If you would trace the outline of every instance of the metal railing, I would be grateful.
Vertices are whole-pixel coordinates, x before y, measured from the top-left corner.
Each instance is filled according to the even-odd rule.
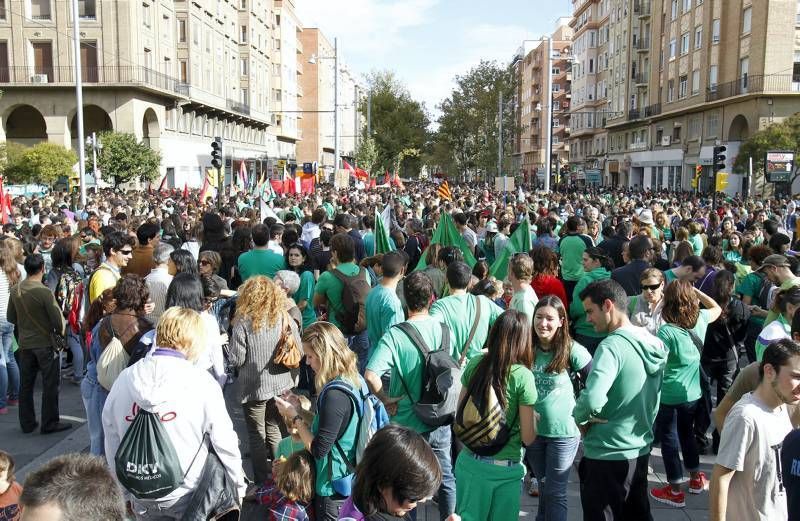
[[[640,85],[645,84],[645,85],[649,83],[649,75],[647,74],[640,73],[633,76],[633,80],[635,84]]]
[[[650,48],[650,42],[649,38],[641,38],[637,40],[635,48],[639,51],[648,51]]]
[[[633,5],[633,11],[635,15],[642,16],[647,16],[651,14],[651,5],[649,1],[635,1]]]
[[[643,109],[643,117],[647,118],[655,116],[661,114],[661,104],[655,104],[647,106]]]
[[[637,109],[629,109],[627,118],[629,122],[630,121],[640,119],[641,115],[641,112]]]
[[[86,84],[117,84],[140,85],[177,93],[184,95],[188,93],[186,84],[181,83],[175,78],[145,67],[137,66],[107,66],[93,67],[81,67],[80,72],[82,81]],[[76,70],[73,66],[26,67],[0,67],[0,83],[22,85],[74,84]]]
[[[250,106],[243,102],[231,99],[227,99],[226,105],[228,109],[245,115],[250,115]]]
[[[706,101],[709,102],[725,99],[730,97],[752,93],[800,93],[800,83],[794,82],[792,74],[785,74],[781,75],[745,75],[734,81],[718,84],[707,88]]]

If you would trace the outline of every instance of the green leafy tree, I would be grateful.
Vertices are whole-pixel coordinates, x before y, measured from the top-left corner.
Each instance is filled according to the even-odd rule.
[[[26,147],[13,143],[5,143],[3,149],[3,168],[4,176],[9,183],[23,184],[30,183],[39,183],[51,185],[61,177],[69,176],[72,172],[72,167],[77,161],[77,155],[73,151],[55,143],[42,142],[30,147]]]
[[[27,164],[23,159],[27,147],[17,143],[9,142],[0,143],[0,166],[5,182],[11,184],[22,184],[27,183],[32,179],[33,175]]]
[[[377,149],[377,162],[372,171],[377,173],[394,169],[397,156],[405,149],[423,149],[428,139],[428,126],[430,121],[423,104],[413,99],[405,86],[390,71],[372,72],[367,78],[368,89],[371,93],[371,116],[372,136],[367,135],[366,127],[363,132],[363,138],[373,138]],[[421,166],[420,156],[406,156],[400,166],[402,174],[418,173]],[[364,98],[360,107],[362,114],[366,114],[368,101]]]
[[[764,174],[764,161],[768,150],[778,150],[795,151],[795,167],[791,176],[791,183],[800,175],[800,112],[779,123],[775,123],[763,129],[756,132],[741,145],[734,164],[734,171],[747,172],[749,165],[749,158],[753,159],[754,169],[753,176],[763,184],[766,180]]]
[[[439,127],[430,150],[437,151],[435,157],[441,158],[451,168],[456,168],[459,174],[464,176],[471,171],[497,172],[498,138],[498,117],[500,117],[500,97],[502,93],[503,105],[502,115],[504,132],[502,137],[504,164],[506,170],[512,140],[511,136],[516,130],[513,110],[505,105],[513,99],[514,89],[514,76],[512,70],[493,61],[483,61],[473,68],[467,74],[456,76],[456,87],[449,96],[440,105],[441,115],[438,120]],[[445,150],[451,150],[452,157],[442,157]],[[453,175],[452,171],[446,174]]]
[[[117,132],[101,132],[98,137],[103,146],[97,156],[97,164],[105,179],[112,178],[115,187],[126,182],[136,180],[143,182],[154,181],[159,177],[159,168],[161,160],[161,156],[159,152],[153,150],[143,143],[137,141],[133,134]],[[91,149],[89,149],[87,157],[91,157]]]
[[[373,177],[377,174],[376,169],[379,159],[378,149],[374,139],[370,137],[366,137],[360,141],[358,149],[355,154],[355,158],[358,167],[363,169],[369,173]]]

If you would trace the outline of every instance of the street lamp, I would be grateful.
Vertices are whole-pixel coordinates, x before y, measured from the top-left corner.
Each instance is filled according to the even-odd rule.
[[[334,180],[339,167],[339,138],[338,105],[338,83],[339,79],[338,56],[338,38],[334,38],[334,56],[317,56],[316,54],[312,54],[308,61],[311,64],[316,64],[317,60],[332,59],[334,60]]]
[[[80,47],[81,43],[79,22],[80,18],[79,13],[79,5],[78,0],[72,0],[73,40],[73,54],[75,75],[76,103],[77,136],[79,165],[80,195],[80,204],[83,209],[86,205],[85,159],[85,153],[82,144],[84,137],[83,104],[82,81],[81,54]]]
[[[93,172],[93,176],[99,189],[100,181],[98,176],[97,167],[97,154],[103,147],[102,143],[97,137],[95,132],[92,132],[92,135],[86,138],[86,145],[92,147]]]

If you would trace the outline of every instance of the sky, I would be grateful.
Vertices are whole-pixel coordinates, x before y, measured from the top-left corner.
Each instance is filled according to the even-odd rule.
[[[413,98],[423,102],[435,121],[438,112],[435,107],[453,91],[455,75],[465,74],[483,59],[496,60],[501,64],[507,64],[525,39],[538,38],[553,32],[557,18],[570,15],[572,0],[499,0],[491,1],[467,0],[295,0],[296,9],[303,27],[319,27],[331,41],[337,36],[340,56],[353,72],[362,75],[374,70],[392,70],[408,88]]]

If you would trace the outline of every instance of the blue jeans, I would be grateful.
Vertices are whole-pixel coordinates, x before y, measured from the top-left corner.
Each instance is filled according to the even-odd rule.
[[[82,380],[85,372],[84,361],[84,354],[83,347],[79,335],[74,333],[70,330],[67,334],[66,338],[68,347],[73,357],[73,374],[72,378],[73,382],[78,383]]]
[[[695,413],[698,401],[693,401],[687,403],[672,405],[661,404],[655,422],[655,432],[661,444],[661,450],[668,482],[673,485],[681,483],[684,477],[679,452],[683,454],[684,464],[688,472],[696,472],[699,468],[699,457],[693,430]]]
[[[452,438],[450,425],[445,425],[422,435],[430,445],[440,465],[442,472],[442,481],[438,491],[437,501],[440,514],[440,520],[443,521],[449,516],[455,512],[456,504],[456,486],[451,459],[451,452]],[[410,513],[412,518],[416,521],[416,509]]]
[[[349,347],[357,356],[359,373],[363,375],[369,359],[369,352],[370,348],[368,335],[366,329],[363,332],[345,337]]]
[[[88,376],[81,381],[81,394],[87,416],[87,422],[90,438],[90,454],[98,456],[104,456],[104,434],[102,422],[102,412],[108,393],[95,381]]]
[[[539,482],[540,492],[536,521],[567,521],[567,488],[570,472],[579,444],[579,437],[568,437],[558,438],[537,436],[535,442],[526,449],[526,458],[535,476]]]
[[[20,372],[13,351],[13,334],[14,328],[13,324],[8,323],[0,324],[0,408],[5,408],[7,405],[7,398],[17,400],[19,396],[20,380]]]

